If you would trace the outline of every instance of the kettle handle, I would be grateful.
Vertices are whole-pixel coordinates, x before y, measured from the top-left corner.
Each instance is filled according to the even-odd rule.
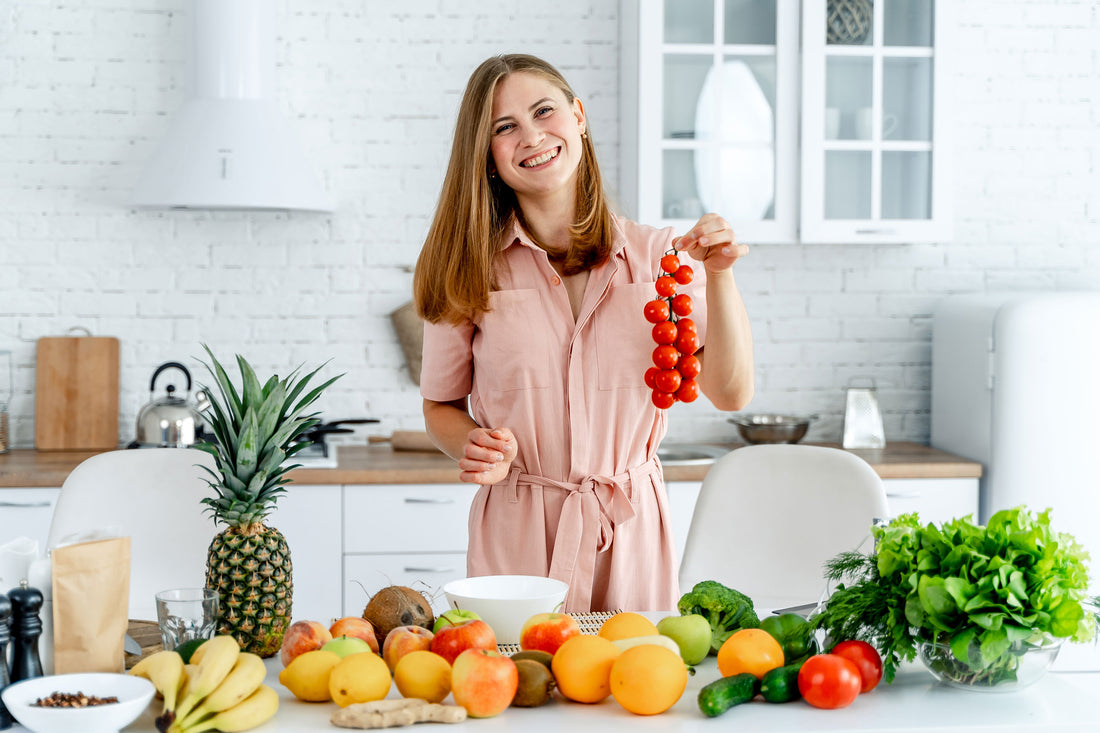
[[[151,380],[150,387],[150,392],[155,391],[155,386],[157,378],[164,370],[171,368],[176,368],[183,372],[186,378],[186,391],[190,393],[192,384],[189,370],[181,363],[177,362],[168,362],[159,366],[155,371]]]

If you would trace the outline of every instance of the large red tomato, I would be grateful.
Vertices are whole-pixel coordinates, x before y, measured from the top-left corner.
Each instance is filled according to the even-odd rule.
[[[882,676],[882,663],[880,655],[871,645],[866,642],[858,640],[847,640],[839,643],[832,649],[831,653],[848,659],[855,664],[860,674],[862,682],[861,689],[862,694],[868,692],[877,686]]]
[[[819,708],[830,709],[845,707],[855,700],[861,689],[861,677],[856,665],[848,659],[832,654],[820,654],[811,657],[803,664],[798,674],[798,688],[804,699],[811,705]]]

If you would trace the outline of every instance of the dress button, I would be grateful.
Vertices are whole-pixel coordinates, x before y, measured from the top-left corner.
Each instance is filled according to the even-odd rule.
[[[557,275],[553,276],[551,281],[554,286],[560,285],[561,284],[561,280]]]

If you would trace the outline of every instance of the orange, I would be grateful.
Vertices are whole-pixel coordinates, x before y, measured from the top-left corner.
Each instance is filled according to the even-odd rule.
[[[617,702],[630,712],[641,715],[651,715],[664,712],[678,701],[686,688],[688,677],[687,667],[679,655],[664,647],[657,645],[640,645],[626,650],[613,662],[610,675],[611,692]]]
[[[760,678],[770,670],[784,665],[784,655],[780,644],[767,632],[761,629],[740,629],[732,635],[720,646],[717,656],[718,669],[724,678],[746,672]]]
[[[610,640],[592,635],[583,634],[569,639],[555,652],[551,661],[551,668],[559,690],[568,699],[583,703],[598,703],[610,695],[610,673],[612,664],[621,652]]]
[[[597,635],[611,641],[642,636],[656,635],[659,633],[655,624],[641,614],[630,612],[622,612],[612,616],[603,622]]]
[[[430,651],[418,650],[402,656],[395,667],[393,674],[393,680],[400,694],[406,698],[418,698],[433,703],[441,702],[451,691],[451,665],[441,656]]]

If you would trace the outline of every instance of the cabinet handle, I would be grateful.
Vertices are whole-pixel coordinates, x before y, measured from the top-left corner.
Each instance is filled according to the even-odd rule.
[[[451,504],[455,503],[453,499],[445,498],[437,498],[433,499],[429,498],[424,498],[408,497],[404,499],[404,503],[423,504]]]
[[[856,234],[864,235],[879,234],[896,234],[897,230],[893,228],[861,228],[854,230]]]
[[[915,490],[911,491],[894,493],[886,493],[888,499],[893,498],[907,499],[912,498],[920,498],[920,490]]]
[[[31,508],[48,507],[52,505],[49,501],[23,502],[0,501],[0,507],[11,508]]]
[[[404,567],[403,571],[407,573],[450,573],[454,572],[454,569],[449,567]]]

